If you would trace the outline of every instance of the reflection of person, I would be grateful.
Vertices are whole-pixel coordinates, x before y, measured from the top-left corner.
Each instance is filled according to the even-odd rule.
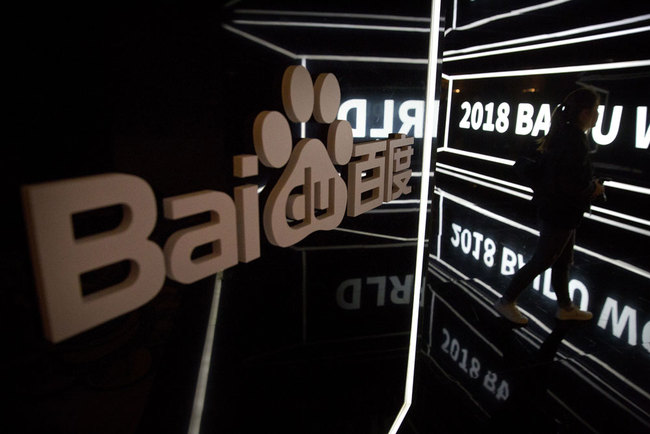
[[[556,317],[561,320],[587,320],[592,318],[592,314],[577,308],[570,299],[568,288],[568,270],[573,261],[573,252],[576,230],[582,218],[583,213],[589,209],[591,200],[604,193],[604,186],[594,179],[585,132],[595,125],[598,115],[597,109],[599,102],[598,96],[590,90],[582,88],[570,93],[553,113],[548,134],[542,140],[538,149],[541,153],[541,173],[534,191],[534,201],[537,207],[540,224],[540,235],[533,257],[513,277],[502,298],[495,303],[495,308],[503,317],[522,326],[529,321],[519,310],[516,305],[517,298],[536,276],[552,266],[551,284],[557,297],[558,305]]]

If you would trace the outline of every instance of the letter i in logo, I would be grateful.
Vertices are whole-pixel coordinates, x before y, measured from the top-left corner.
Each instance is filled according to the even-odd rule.
[[[237,214],[237,230],[238,252],[238,261],[246,263],[260,257],[259,203],[257,188],[257,184],[246,184],[241,186],[235,187],[234,192],[235,203]],[[233,161],[234,171],[234,176],[240,178],[252,177],[258,175],[258,156],[249,154],[234,155]]]

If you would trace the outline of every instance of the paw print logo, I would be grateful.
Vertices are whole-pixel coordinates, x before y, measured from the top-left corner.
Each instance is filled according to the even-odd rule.
[[[347,121],[336,120],[341,98],[339,83],[335,76],[329,73],[320,74],[314,83],[307,69],[301,66],[291,66],[285,70],[282,82],[282,100],[286,117],[278,111],[263,111],[255,118],[253,135],[255,151],[259,159],[265,166],[284,170],[279,180],[272,190],[264,208],[263,217],[264,228],[267,238],[272,244],[283,247],[294,245],[313,232],[334,229],[340,224],[345,214],[347,202],[347,186],[333,165],[347,165],[352,156],[353,146],[352,127]],[[289,120],[296,122],[307,122],[313,116],[318,123],[329,124],[326,147],[320,139],[308,138],[300,140],[293,149]]]

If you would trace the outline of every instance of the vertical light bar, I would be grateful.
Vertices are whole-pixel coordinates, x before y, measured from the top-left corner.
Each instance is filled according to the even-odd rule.
[[[301,122],[301,131],[300,135],[301,139],[304,139],[306,136],[306,124],[305,122]],[[301,65],[307,69],[307,61],[306,57],[302,57],[301,60]]]
[[[458,3],[457,5],[458,0],[454,0],[453,7],[453,12],[452,29],[455,29],[457,26],[457,13]]]
[[[448,147],[448,141],[450,121],[451,106],[453,93],[453,87],[454,81],[451,77],[448,80],[448,91],[447,104],[446,115],[445,126],[444,143],[443,147],[446,148]]]
[[[205,398],[213,348],[214,338],[217,321],[222,282],[222,271],[215,276],[215,284],[213,293],[212,302],[206,333],[201,361],[200,365],[199,376],[198,376],[188,434],[199,434],[204,406]]]
[[[419,304],[423,274],[424,254],[429,186],[429,176],[421,176],[420,204],[418,226],[418,235],[414,284],[412,300],[412,312],[409,348],[406,377],[404,402],[393,424],[389,430],[389,434],[396,434],[404,419],[411,405],[413,393],[419,311]],[[435,100],[435,92],[438,85],[437,81],[438,69],[438,53],[441,0],[432,0],[429,48],[425,110],[425,122],[422,157],[422,173],[429,173],[431,168],[432,145],[438,117],[439,105]]]

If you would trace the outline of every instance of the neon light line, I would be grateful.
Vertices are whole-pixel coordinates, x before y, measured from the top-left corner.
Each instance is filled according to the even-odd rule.
[[[306,122],[301,122],[300,125],[300,129],[301,139],[307,138],[306,137]],[[301,57],[301,65],[307,69],[307,59],[303,57],[302,59]]]
[[[430,28],[416,27],[381,26],[379,25],[361,25],[357,24],[306,22],[271,21],[244,20],[232,20],[236,24],[262,26],[285,27],[328,28],[354,30],[388,31],[418,33],[428,33]]]
[[[226,24],[222,24],[223,28],[236,34],[266,47],[272,50],[294,59],[299,57],[294,53],[281,47],[271,43],[265,40],[230,26]]]
[[[585,375],[589,375],[601,383],[604,387],[608,389],[614,394],[618,395],[620,399],[627,401],[628,404],[647,416],[650,416],[647,411],[639,406],[625,395],[617,390],[609,384],[609,382],[605,381],[599,376],[595,375],[588,367],[574,359],[566,359],[567,363],[571,362],[584,371]],[[620,378],[617,378],[643,394],[646,398],[650,399],[650,397],[645,390],[635,387],[637,385],[624,377],[616,371],[610,368],[610,373]]]
[[[596,221],[603,223],[642,235],[650,237],[650,231],[633,226],[603,217],[591,214],[585,214],[584,217]]]
[[[213,349],[214,338],[217,322],[222,283],[222,273],[218,273],[215,277],[215,284],[213,292],[212,302],[206,332],[200,366],[195,393],[188,434],[199,434],[204,406]]]
[[[475,58],[479,58],[497,55],[536,50],[553,47],[576,44],[598,40],[611,38],[629,35],[644,32],[650,30],[650,26],[621,30],[619,31],[601,34],[561,40],[541,43],[517,47],[506,48],[490,51],[486,51],[478,53],[460,55],[443,58],[443,62],[450,62]]]
[[[604,186],[609,187],[616,188],[629,191],[646,195],[650,195],[650,188],[641,187],[614,181],[605,181]]]
[[[366,212],[366,214],[381,214],[400,213],[419,212],[419,208],[398,208],[394,209],[374,209]]]
[[[444,51],[443,56],[452,56],[458,54],[462,54],[485,50],[504,46],[522,44],[541,40],[559,38],[577,34],[591,32],[625,25],[632,24],[650,19],[650,14],[600,24],[587,26],[558,32],[527,37],[493,43],[474,46],[461,49]]]
[[[485,186],[485,187],[506,193],[510,195],[518,197],[527,200],[531,200],[532,196],[528,194],[521,193],[517,191],[503,187],[498,186],[492,183],[479,180],[479,179],[452,172],[445,169],[439,168],[438,172],[479,185]]]
[[[616,217],[629,220],[638,223],[645,225],[650,226],[650,220],[647,220],[632,216],[615,211],[600,207],[596,206],[592,206],[590,210],[606,214],[611,215]]]
[[[570,414],[584,425],[590,432],[597,433],[598,431],[589,424],[581,417],[570,407],[565,403],[556,395],[548,389],[546,391],[548,395],[556,401],[562,407]]]
[[[470,23],[466,25],[454,28],[453,31],[462,31],[482,26],[491,22],[521,15],[532,11],[544,9],[555,6],[572,1],[573,0],[555,0],[515,10],[505,13],[499,14]],[[446,36],[452,29],[448,29],[445,33]]]
[[[331,230],[355,234],[369,236],[378,238],[382,238],[394,240],[399,241],[417,241],[417,238],[408,238],[389,235],[384,234],[376,233],[361,231],[339,227]]]
[[[512,166],[515,161],[507,159],[496,157],[489,155],[472,152],[449,147],[443,148],[437,148],[437,153],[447,152],[465,156],[472,158],[484,160],[493,162],[505,165]]]
[[[437,245],[437,249],[436,253],[440,256],[441,246],[442,233],[443,211],[443,203],[444,199],[440,194],[439,199],[440,197],[439,202],[438,207],[439,205],[438,214],[438,228]]]
[[[400,409],[390,429],[388,434],[396,434],[404,419],[412,403],[416,360],[420,294],[424,275],[424,250],[426,242],[426,231],[429,185],[429,177],[421,177],[420,208],[418,223],[418,237],[414,281],[412,310],[409,348],[403,406]],[[425,107],[425,119],[422,158],[422,173],[430,173],[433,142],[439,111],[436,107],[435,98],[435,93],[437,86],[438,64],[438,51],[440,24],[441,0],[431,0],[431,17],[429,39],[429,45]]]
[[[580,372],[566,360],[561,362],[587,383],[597,390],[603,395],[610,399],[613,403],[617,404],[620,408],[627,411],[627,412],[645,425],[648,426],[647,422],[640,416],[636,414],[628,407],[627,407],[613,396],[605,391],[602,387],[598,385],[593,381],[586,377],[584,373]],[[619,392],[614,391],[635,407],[639,408],[636,404],[632,403]],[[598,377],[594,377],[602,384],[607,384]],[[629,386],[635,386],[634,383],[630,383]]]
[[[487,78],[497,78],[523,76],[549,74],[574,73],[572,72],[598,71],[628,68],[634,68],[650,66],[650,60],[637,60],[633,61],[629,61],[610,63],[594,64],[570,66],[542,68],[523,70],[503,71],[478,73],[451,75],[449,77],[455,80],[467,80]]]
[[[301,54],[297,54],[249,33],[243,31],[230,26],[226,24],[222,24],[223,28],[270,49],[293,59],[324,60],[331,61],[381,63],[406,64],[420,64],[425,65],[428,63],[428,59],[412,58],[386,57],[376,56],[355,56],[333,55]]]
[[[390,57],[368,56],[356,56],[334,55],[303,54],[302,54],[301,57],[305,57],[311,60],[343,61],[346,62],[352,61],[357,62],[384,63],[405,64],[419,64],[426,65],[429,60],[422,58],[410,58]]]
[[[452,78],[447,80],[449,81],[448,86],[447,107],[445,123],[445,132],[443,144],[443,148],[447,149],[448,145],[448,140],[449,134],[448,134],[450,127],[450,116],[452,100],[453,82]]]
[[[439,262],[447,267],[463,279],[469,280],[470,278],[448,263],[442,259],[438,256],[437,256],[430,254],[429,257],[433,259],[438,262]]]
[[[294,11],[263,10],[261,9],[240,9],[234,11],[235,13],[248,14],[265,14],[270,15],[293,16],[325,17],[344,18],[351,18],[374,19],[400,21],[408,21],[430,23],[430,19],[426,17],[398,16],[392,15],[368,14],[344,13],[314,12]]]
[[[399,242],[387,244],[360,244],[342,245],[340,244],[328,246],[298,247],[292,247],[296,250],[301,251],[315,251],[338,250],[351,250],[374,249],[390,248],[403,247],[409,247],[418,245],[416,241],[410,242]]]
[[[449,165],[441,163],[437,163],[435,167],[440,167],[457,172],[466,174],[471,175],[475,177],[487,180],[500,184],[504,185],[527,192],[532,194],[532,189],[526,186],[510,182],[478,173],[464,169]]]
[[[428,352],[431,352],[430,351],[433,346],[433,331],[432,329],[433,325],[433,314],[435,306],[436,294],[431,288],[429,288],[432,294],[432,297],[430,305],[429,324],[429,333]]]

